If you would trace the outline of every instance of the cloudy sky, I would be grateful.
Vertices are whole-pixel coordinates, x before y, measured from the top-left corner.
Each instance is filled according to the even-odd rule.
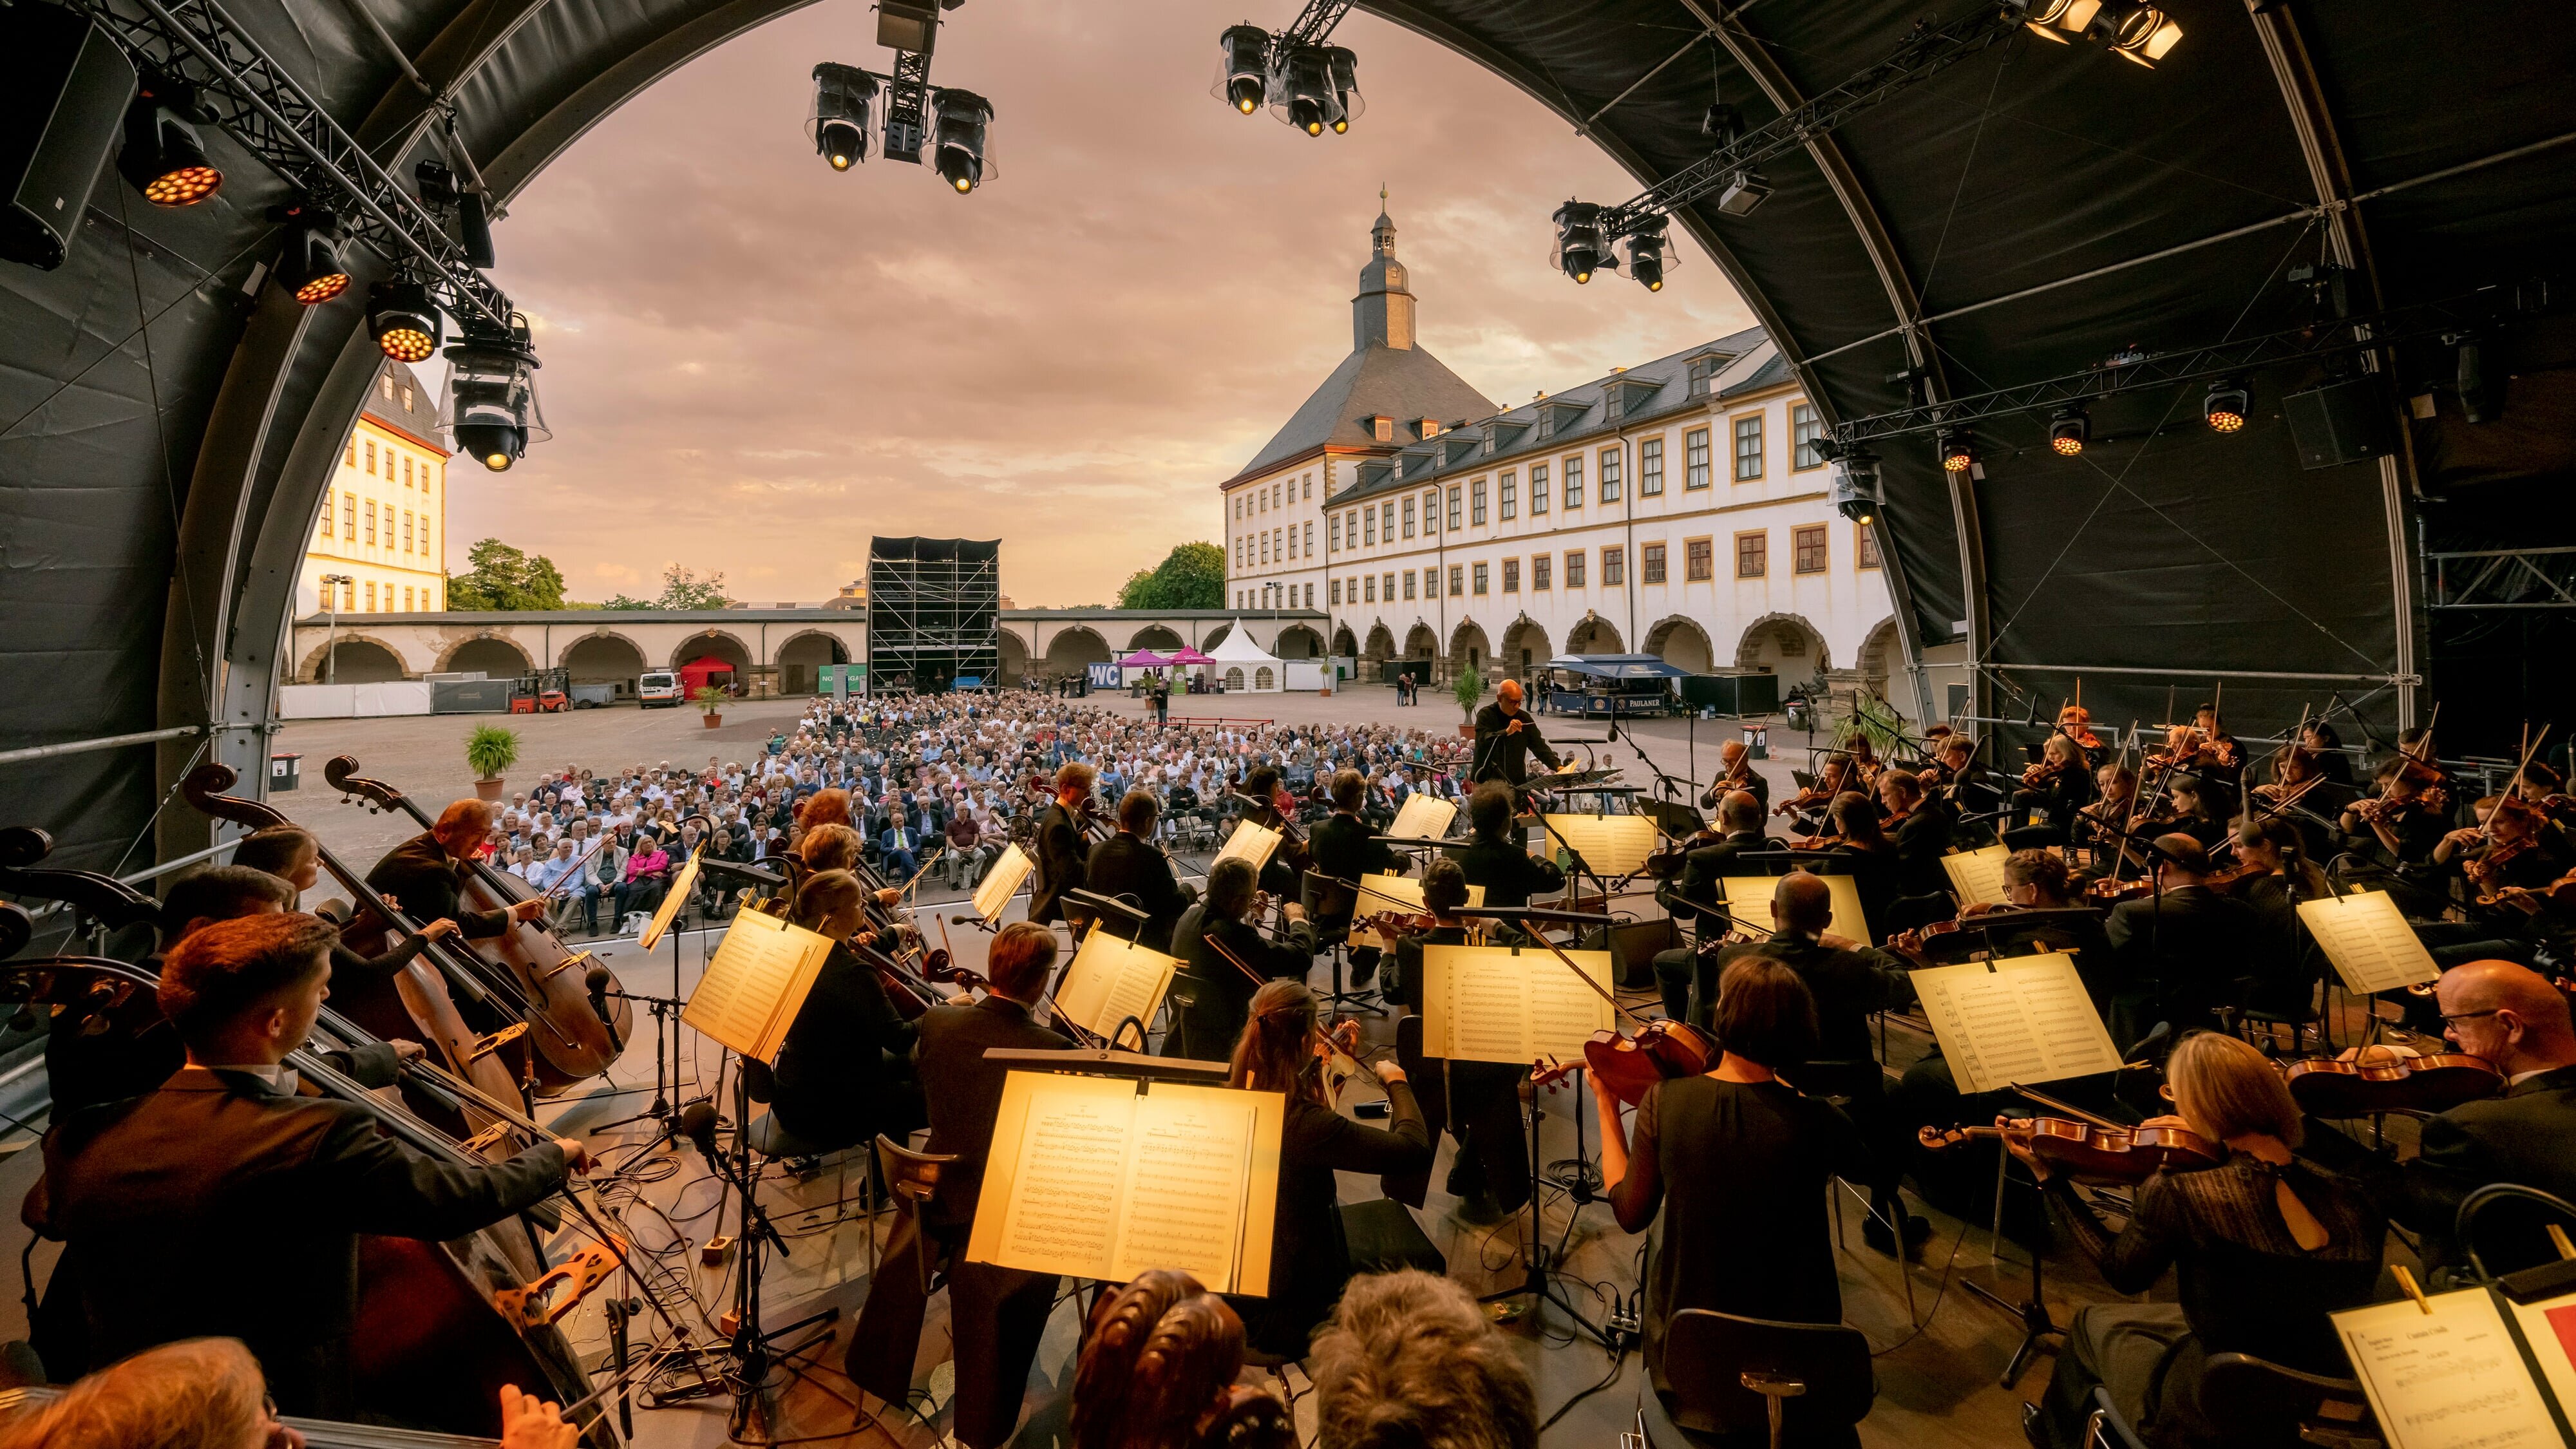
[[[503,478],[455,467],[447,563],[461,571],[465,544],[491,534],[554,558],[581,599],[651,591],[667,563],[723,572],[734,596],[760,602],[822,599],[861,573],[871,533],[1002,538],[1005,588],[1021,605],[1099,603],[1178,542],[1222,535],[1215,484],[1239,469],[1350,348],[1349,304],[1383,181],[1421,308],[1422,343],[1490,398],[1521,401],[1749,324],[1749,312],[1695,248],[1658,295],[1611,276],[1579,289],[1545,267],[1549,212],[1570,193],[1609,202],[1634,190],[1616,166],[1520,91],[1434,43],[1358,13],[1336,35],[1358,52],[1367,110],[1347,135],[1309,139],[1268,117],[1244,118],[1210,96],[1217,31],[1247,15],[1194,0],[971,0],[942,31],[932,79],[986,94],[997,109],[989,182],[961,199],[926,168],[878,160],[832,173],[801,134],[813,62],[827,58],[886,70],[864,0],[824,0],[698,60],[608,118],[534,181],[499,228],[500,280],[537,320],[549,441]],[[1255,22],[1284,24],[1296,0],[1253,0]]]

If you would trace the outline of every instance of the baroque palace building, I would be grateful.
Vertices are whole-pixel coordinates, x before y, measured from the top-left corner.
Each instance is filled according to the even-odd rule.
[[[446,464],[450,455],[437,430],[437,400],[407,365],[387,358],[381,363],[323,500],[300,574],[295,612],[355,614],[437,612],[445,608],[445,577],[440,550],[445,541]],[[324,593],[323,577],[337,577],[331,596]]]
[[[1800,684],[1823,672],[1835,684],[1882,686],[1898,656],[1893,611],[1870,532],[1838,515],[1828,499],[1830,470],[1812,446],[1823,425],[1764,331],[1750,329],[1505,409],[1486,399],[1416,343],[1415,298],[1395,254],[1395,224],[1381,213],[1354,303],[1354,350],[1247,466],[1224,484],[1230,603],[1239,610],[1320,609],[1329,616],[1330,653],[1361,660],[1361,678],[1378,677],[1377,660],[1430,659],[1443,679],[1468,666],[1525,677],[1557,654],[1652,653],[1685,670],[1764,669]]]

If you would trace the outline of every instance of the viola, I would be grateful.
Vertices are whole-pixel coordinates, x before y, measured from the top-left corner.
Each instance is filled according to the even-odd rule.
[[[1401,936],[1424,934],[1439,928],[1442,924],[1435,916],[1425,913],[1382,911],[1360,919],[1354,926],[1373,929],[1383,938],[1391,942]]]
[[[1999,1119],[1998,1125],[1941,1129],[1928,1126],[1918,1129],[1918,1142],[1927,1149],[1939,1150],[1978,1138],[2007,1138],[2028,1149],[2051,1169],[2081,1180],[2137,1184],[2160,1171],[2189,1171],[2214,1167],[2226,1160],[2225,1148],[2184,1127],[2164,1125],[2118,1128],[2053,1116],[2007,1121]]]
[[[1594,1032],[1584,1045],[1584,1066],[1623,1103],[1633,1106],[1640,1104],[1647,1090],[1658,1083],[1703,1075],[1715,1064],[1720,1051],[1710,1037],[1684,1021],[1659,1017],[1625,1033],[1613,1028]],[[1544,1063],[1533,1070],[1533,1085],[1550,1085],[1575,1069],[1572,1063]]]
[[[2474,883],[2482,888],[2481,903],[2492,903],[2497,884],[2505,867],[2518,857],[2533,850],[2537,844],[2536,838],[2527,836],[2515,840],[2490,843],[2484,851],[2463,863],[2463,873]]]
[[[2353,1049],[2340,1056],[2303,1059],[2282,1068],[2293,1098],[2306,1113],[2325,1118],[2362,1117],[2390,1111],[2441,1112],[2463,1103],[2493,1097],[2503,1090],[2504,1074],[2483,1058],[2454,1051],[2412,1056],[2396,1048],[2385,1045]]]

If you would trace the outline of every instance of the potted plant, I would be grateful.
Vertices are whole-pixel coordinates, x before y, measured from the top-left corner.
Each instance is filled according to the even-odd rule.
[[[1460,738],[1474,738],[1474,717],[1485,685],[1482,677],[1476,666],[1470,665],[1459,674],[1453,685],[1453,695],[1461,706],[1463,722],[1459,728]]]
[[[519,758],[519,736],[515,731],[492,725],[479,725],[471,732],[465,746],[465,761],[476,777],[476,793],[481,800],[494,801],[503,800],[506,786],[502,776]]]
[[[711,729],[719,727],[722,722],[721,707],[727,696],[724,690],[711,684],[702,684],[692,694],[691,699],[702,709],[704,727]]]

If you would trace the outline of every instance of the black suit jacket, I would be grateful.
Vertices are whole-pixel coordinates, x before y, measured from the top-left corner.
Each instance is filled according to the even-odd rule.
[[[1892,837],[1895,848],[1894,887],[1899,895],[1921,895],[1942,893],[1950,889],[1947,873],[1940,863],[1950,846],[1955,815],[1938,801],[1926,800],[1919,803],[1896,828]]]
[[[1204,901],[1185,910],[1175,930],[1172,953],[1183,962],[1170,993],[1176,1028],[1168,1037],[1164,1054],[1223,1061],[1230,1053],[1248,1015],[1250,1001],[1261,985],[1247,971],[1266,980],[1279,978],[1302,979],[1313,966],[1315,935],[1309,922],[1293,922],[1284,942],[1271,942],[1250,925],[1233,919],[1208,923]]]
[[[288,1095],[253,1074],[185,1067],[151,1095],[77,1114],[46,1134],[44,1178],[28,1206],[29,1222],[80,1252],[91,1361],[103,1364],[156,1345],[199,1336],[237,1336],[255,1353],[282,1411],[316,1417],[355,1418],[348,1357],[359,1295],[358,1240],[361,1233],[442,1241],[461,1237],[540,1202],[564,1179],[565,1157],[550,1141],[493,1167],[464,1166],[420,1154],[379,1131],[373,1117],[351,1104]]]
[[[1499,779],[1517,785],[1527,780],[1529,759],[1534,756],[1552,770],[1560,766],[1560,759],[1540,734],[1536,720],[1525,711],[1519,716],[1505,716],[1498,703],[1488,703],[1475,714],[1471,780],[1479,783]],[[1518,733],[1507,733],[1515,718],[1522,724]]]
[[[1747,854],[1774,854],[1781,848],[1758,830],[1727,833],[1717,844],[1695,848],[1687,852],[1678,893],[1687,900],[1710,906],[1720,905],[1723,900],[1721,879],[1726,875],[1756,873],[1748,867],[1740,867],[1740,860]]]
[[[1757,800],[1765,817],[1770,813],[1770,785],[1768,779],[1757,770],[1748,769],[1747,776],[1740,781],[1721,776],[1700,797],[1701,807],[1712,810],[1719,808],[1724,794],[1739,790],[1752,794]]]
[[[930,1133],[926,1151],[959,1157],[942,1169],[933,1200],[922,1208],[925,1220],[935,1227],[952,1228],[972,1222],[1009,1067],[985,1060],[986,1049],[1061,1050],[1074,1045],[1068,1038],[1033,1021],[1025,1006],[990,994],[974,1004],[933,1006],[920,1020],[915,1062],[927,1101]]]
[[[2154,897],[2118,904],[2104,921],[2107,941],[2117,954],[2126,984],[2155,986],[2159,1009],[2179,1032],[2206,1025],[2210,1010],[2228,998],[2236,979],[2249,971],[2249,950],[2260,937],[2260,919],[2246,903],[2194,885],[2165,890],[2160,905]]]
[[[2453,1238],[2458,1205],[2476,1188],[2495,1182],[2518,1183],[2576,1202],[2576,1066],[2566,1066],[2523,1080],[2497,1097],[2463,1104],[2422,1122],[2419,1155],[2405,1165],[2402,1190],[2390,1213],[2402,1224],[2422,1233],[2428,1266],[2465,1263],[2465,1247]],[[2508,1201],[2485,1212],[2497,1222],[2474,1230],[2489,1270],[2501,1272],[2555,1259],[2540,1226],[2541,1220]]]
[[[1085,889],[1106,896],[1131,896],[1149,915],[1141,928],[1126,917],[1105,912],[1098,926],[1123,939],[1138,940],[1157,950],[1168,950],[1174,927],[1193,897],[1178,884],[1167,854],[1123,830],[1092,847],[1085,868]]]
[[[1454,851],[1468,885],[1484,887],[1486,906],[1525,907],[1532,894],[1562,887],[1566,874],[1552,862],[1540,860],[1509,840],[1490,839],[1479,835],[1465,849]]]
[[[1785,963],[1803,979],[1815,1000],[1818,1028],[1817,1061],[1870,1061],[1875,1055],[1869,1029],[1869,1016],[1911,1002],[1914,994],[1903,961],[1876,948],[1844,949],[1827,947],[1814,939],[1781,938],[1726,946],[1717,954],[1713,966],[1703,965],[1691,1008],[1693,1023],[1705,1030],[1711,1026],[1717,982],[1727,964],[1748,956],[1762,956]]]
[[[1039,814],[1035,829],[1034,885],[1028,920],[1049,924],[1065,917],[1060,905],[1065,891],[1086,888],[1086,853],[1082,828],[1059,802],[1050,802]]]
[[[465,937],[484,938],[501,934],[510,925],[507,911],[462,912],[458,909],[464,865],[451,858],[434,836],[425,833],[408,840],[385,856],[366,877],[367,884],[378,893],[395,895],[402,913],[424,923],[444,917],[454,919]]]
[[[1372,828],[1353,815],[1336,814],[1313,827],[1309,834],[1313,873],[1356,882],[1366,874],[1405,875],[1407,867],[1390,846],[1373,838]],[[1351,899],[1346,892],[1340,898]]]

